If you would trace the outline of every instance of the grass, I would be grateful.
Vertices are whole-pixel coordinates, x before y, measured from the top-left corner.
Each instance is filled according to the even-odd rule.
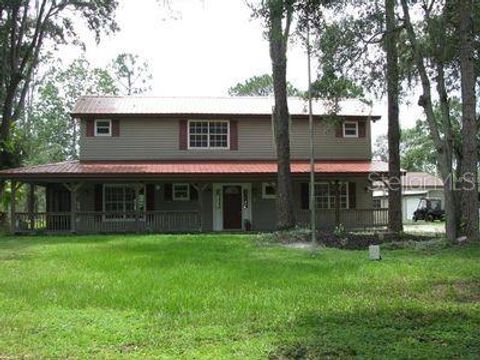
[[[50,358],[112,358],[258,359],[391,358],[479,359],[480,352],[480,246],[425,249],[384,250],[382,262],[369,262],[366,251],[345,251],[326,249],[315,253],[276,246],[259,247],[249,237],[240,235],[198,235],[190,236],[3,237],[0,241],[0,359],[21,358],[33,359]]]

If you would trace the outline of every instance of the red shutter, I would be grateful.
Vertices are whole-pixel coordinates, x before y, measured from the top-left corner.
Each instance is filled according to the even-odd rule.
[[[112,136],[115,137],[119,137],[120,135],[120,120],[116,119],[114,120],[112,120]]]
[[[198,192],[194,186],[190,186],[190,200],[195,201],[193,200],[198,200],[199,195]]]
[[[173,199],[173,187],[172,183],[167,183],[165,184],[164,185],[164,201],[172,201]]]
[[[94,120],[92,119],[87,119],[86,122],[86,136],[89,137],[93,137],[94,135]]]
[[[335,136],[341,138],[343,137],[343,122],[340,122],[336,124],[335,131]]]
[[[182,150],[187,150],[187,136],[188,132],[187,128],[188,124],[187,120],[180,120],[179,123],[179,149]]]
[[[155,209],[155,185],[153,184],[147,184],[146,187],[146,210],[149,211],[154,211]]]
[[[301,209],[305,209],[308,210],[309,208],[309,183],[301,183]]]
[[[359,121],[358,123],[358,127],[359,137],[361,138],[366,137],[366,122],[364,121]]]
[[[103,185],[101,184],[97,184],[96,183],[94,193],[95,191],[94,198],[94,210],[97,212],[102,212],[103,210]]]
[[[348,185],[348,190],[349,204],[349,208],[353,209],[356,208],[356,183],[354,182],[349,182]]]
[[[230,123],[230,150],[238,150],[238,124],[237,120],[231,120]]]

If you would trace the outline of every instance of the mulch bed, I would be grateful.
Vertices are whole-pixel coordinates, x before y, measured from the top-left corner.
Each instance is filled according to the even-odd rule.
[[[331,232],[319,231],[317,237],[320,243],[325,246],[343,249],[357,250],[366,249],[371,245],[377,245],[385,243],[415,241],[415,242],[428,241],[432,239],[432,236],[412,234],[400,234],[402,235],[385,233],[353,233],[349,232],[341,235],[337,235]]]

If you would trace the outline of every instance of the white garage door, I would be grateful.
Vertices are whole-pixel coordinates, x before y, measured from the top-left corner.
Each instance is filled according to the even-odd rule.
[[[406,197],[405,200],[406,204],[406,208],[404,214],[404,220],[412,220],[414,211],[417,209],[420,199],[419,197]]]

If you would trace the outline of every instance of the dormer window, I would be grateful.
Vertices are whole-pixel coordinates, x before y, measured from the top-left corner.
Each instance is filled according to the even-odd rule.
[[[188,149],[229,149],[229,121],[218,121],[190,120],[188,123]]]
[[[112,136],[112,121],[108,119],[99,119],[95,120],[95,136],[99,136],[99,137],[103,136],[107,137]]]
[[[344,122],[343,123],[343,137],[348,138],[359,138],[358,123],[357,121],[346,121]]]

